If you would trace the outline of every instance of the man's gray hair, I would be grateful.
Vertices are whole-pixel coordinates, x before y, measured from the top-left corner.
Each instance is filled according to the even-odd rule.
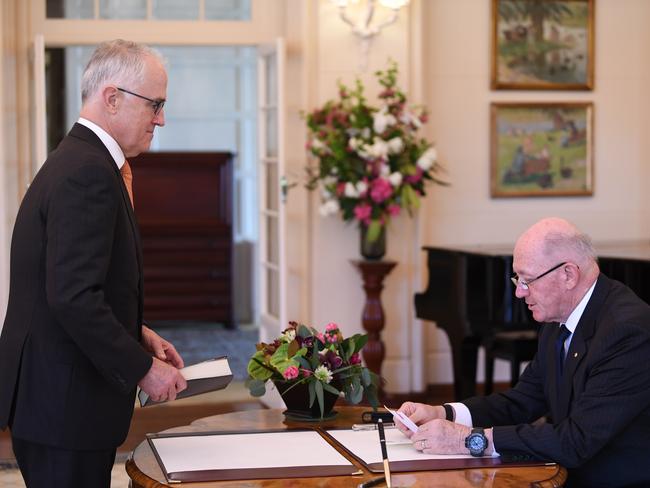
[[[106,84],[113,84],[129,89],[136,83],[143,80],[146,56],[152,56],[164,63],[162,56],[157,51],[146,45],[120,39],[100,43],[97,47],[87,65],[82,76],[81,86],[82,104]]]
[[[557,255],[561,257],[572,259],[583,262],[588,261],[598,262],[597,254],[590,237],[576,229],[574,233],[554,232],[550,232],[545,236],[544,243],[544,250],[547,255]]]

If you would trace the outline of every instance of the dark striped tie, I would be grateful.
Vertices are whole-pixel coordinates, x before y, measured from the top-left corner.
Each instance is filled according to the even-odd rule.
[[[564,343],[571,333],[566,327],[565,324],[561,324],[559,329],[559,333],[556,340],[555,348],[557,361],[557,365],[558,379],[561,379],[563,373],[563,369],[565,358]]]

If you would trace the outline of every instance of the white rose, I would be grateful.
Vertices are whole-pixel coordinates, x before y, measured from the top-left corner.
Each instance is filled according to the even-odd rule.
[[[396,188],[400,186],[402,182],[403,178],[403,175],[399,172],[393,172],[388,178],[392,186]]]
[[[364,181],[358,181],[356,185],[356,189],[359,194],[359,195],[363,194],[368,191],[368,186],[366,182]]]
[[[437,158],[437,151],[433,148],[429,148],[423,153],[417,161],[416,165],[424,171],[428,171],[433,165]]]
[[[322,180],[324,185],[329,186],[330,186],[336,183],[337,182],[337,178],[331,175],[327,175]]]
[[[353,198],[358,198],[359,195],[354,184],[350,182],[345,183],[344,194],[346,197]]]
[[[312,148],[319,151],[325,148],[326,147],[322,141],[317,138],[314,138],[312,141]]]
[[[417,130],[423,125],[418,115],[409,110],[405,110],[400,117],[400,119],[403,123],[407,125],[412,124]]]
[[[395,117],[387,112],[387,108],[384,107],[382,110],[373,114],[373,128],[375,132],[380,134],[384,132],[387,128],[396,123]]]
[[[369,156],[364,159],[374,160],[372,159],[386,159],[388,152],[388,146],[386,142],[376,136],[372,145],[367,145],[363,147],[364,152]]]
[[[394,137],[387,142],[389,151],[392,154],[397,154],[401,153],[404,147],[404,143],[400,137]]]
[[[338,201],[334,199],[330,199],[322,204],[319,208],[319,213],[323,216],[327,216],[335,214],[339,211],[339,206]]]
[[[362,140],[354,137],[349,140],[349,145],[352,150],[356,151],[362,146],[363,142]]]
[[[380,175],[383,177],[388,177],[390,173],[390,167],[386,164],[381,164],[380,169]]]

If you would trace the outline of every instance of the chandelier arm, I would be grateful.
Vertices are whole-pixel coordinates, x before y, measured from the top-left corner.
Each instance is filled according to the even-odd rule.
[[[346,7],[341,6],[340,8],[339,6],[339,16],[343,22],[344,22],[349,25],[353,28],[353,30],[357,28],[356,23],[351,20],[348,16],[346,12]]]
[[[383,22],[379,24],[373,28],[374,34],[375,34],[379,33],[382,29],[396,22],[398,18],[398,14],[397,10],[394,10],[391,16]]]

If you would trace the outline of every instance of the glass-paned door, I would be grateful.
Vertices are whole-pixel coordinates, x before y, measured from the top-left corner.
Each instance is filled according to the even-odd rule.
[[[258,47],[258,138],[260,223],[259,244],[260,311],[260,340],[267,342],[276,338],[287,323],[285,298],[286,282],[286,257],[284,252],[285,220],[283,205],[281,198],[281,179],[284,174],[284,146],[283,142],[284,122],[284,96],[283,92],[284,52],[284,43],[279,39],[275,45]]]

